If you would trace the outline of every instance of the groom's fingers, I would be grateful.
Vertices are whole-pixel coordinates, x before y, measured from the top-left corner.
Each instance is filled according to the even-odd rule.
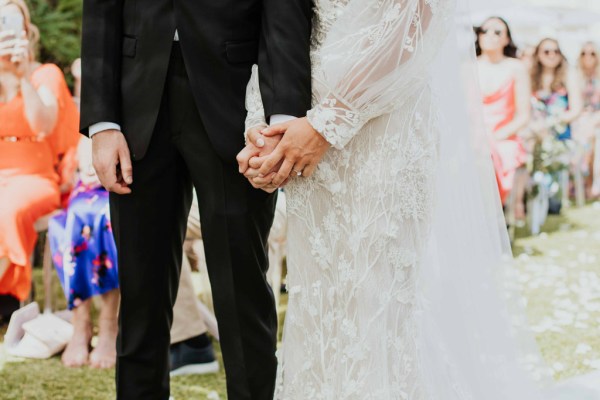
[[[263,188],[271,184],[274,177],[275,177],[276,173],[277,172],[273,172],[263,177],[257,177],[250,179],[251,184],[255,187],[258,188]]]
[[[249,141],[255,146],[259,148],[261,148],[265,146],[265,141],[262,134],[260,133],[259,129],[255,128],[252,128],[248,130],[247,137],[248,141]]]
[[[253,157],[259,154],[257,153],[259,152],[254,151],[250,148],[247,145],[236,157],[236,159],[238,163],[239,167],[239,172],[243,174],[244,174],[249,165],[249,160]]]
[[[268,156],[264,156],[262,157],[254,157],[249,160],[249,166],[250,168],[258,170],[262,165],[265,160]]]

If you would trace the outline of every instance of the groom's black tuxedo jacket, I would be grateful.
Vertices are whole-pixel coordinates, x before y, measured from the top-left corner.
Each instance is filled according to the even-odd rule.
[[[145,154],[155,125],[161,102],[174,34],[177,27],[181,47],[193,92],[203,122],[215,149],[224,160],[234,162],[236,153],[243,147],[243,134],[245,114],[245,91],[253,63],[259,65],[262,96],[266,115],[283,114],[302,117],[311,106],[309,44],[312,0],[84,0],[83,29],[83,70],[81,116],[81,130],[85,135],[92,124],[100,122],[119,123],[126,137],[134,159],[141,159]]]

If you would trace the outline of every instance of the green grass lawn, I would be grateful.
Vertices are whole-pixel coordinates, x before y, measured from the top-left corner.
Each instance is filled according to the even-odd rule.
[[[522,235],[516,240],[515,253],[517,265],[521,273],[522,288],[528,301],[528,315],[533,328],[537,334],[537,340],[544,357],[554,370],[555,378],[561,379],[600,369],[600,202],[583,208],[566,210],[561,217],[551,217],[545,227],[544,233],[536,237],[526,237],[523,229],[518,233]]]
[[[553,366],[556,378],[561,379],[600,368],[600,298],[600,205],[590,205],[584,208],[567,210],[559,217],[550,217],[544,229],[545,233],[537,237],[529,237],[524,229],[518,230],[515,245],[515,255],[521,276],[523,290],[528,300],[528,312],[532,325],[536,329],[538,342],[545,359]],[[59,357],[41,361],[7,360],[0,351],[0,398],[4,400],[63,400],[94,400],[115,399],[113,378],[114,370],[98,371],[87,368],[69,369],[62,367]],[[172,379],[172,393],[176,400],[205,399],[213,392],[217,392],[222,400],[226,398],[224,373],[200,377],[181,377]],[[36,287],[41,287],[41,270],[35,270]],[[220,360],[220,351],[216,343],[216,348]],[[5,331],[0,331],[1,340]],[[55,290],[60,291],[56,283]]]

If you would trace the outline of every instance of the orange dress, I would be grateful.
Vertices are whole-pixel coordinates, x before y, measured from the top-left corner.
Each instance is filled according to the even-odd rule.
[[[494,93],[484,97],[484,117],[487,130],[492,133],[492,156],[497,180],[503,205],[513,187],[515,174],[517,169],[526,163],[527,159],[527,153],[520,138],[516,134],[506,139],[497,139],[493,136],[497,131],[511,122],[514,118],[516,110],[515,95],[515,80],[513,78]]]
[[[24,100],[20,94],[7,103],[0,103],[0,258],[8,257],[10,264],[6,272],[0,279],[0,294],[9,294],[21,300],[28,298],[31,286],[31,257],[37,238],[34,226],[36,220],[58,208],[60,204],[60,195],[59,184],[61,180],[58,170],[69,170],[73,168],[60,162],[66,157],[72,163],[72,155],[79,137],[77,131],[78,115],[62,73],[56,65],[46,64],[36,69],[31,78],[32,83],[36,88],[43,85],[50,89],[58,100],[59,108],[58,122],[54,132],[46,140],[34,141],[35,134],[31,129],[25,115]]]

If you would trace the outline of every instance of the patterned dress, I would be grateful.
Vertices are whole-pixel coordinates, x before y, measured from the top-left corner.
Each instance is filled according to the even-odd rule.
[[[558,116],[569,110],[569,98],[567,90],[564,88],[554,92],[546,92],[541,90],[534,94],[532,101],[533,101],[533,117],[537,119],[544,119]],[[571,125],[558,124],[552,128],[552,132],[558,140],[568,140],[572,138]]]
[[[108,192],[102,187],[87,187],[80,183],[72,193],[67,210],[52,218],[49,224],[49,236],[53,260],[70,309],[76,307],[84,301],[94,296],[103,294],[118,287],[117,253],[110,222]]]

